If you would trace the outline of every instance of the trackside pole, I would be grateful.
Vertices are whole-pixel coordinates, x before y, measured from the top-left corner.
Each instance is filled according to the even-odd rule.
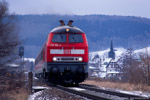
[[[33,74],[34,73],[30,72],[28,74],[28,81],[29,85],[28,83],[29,89],[29,93],[32,94],[32,88],[33,78]]]

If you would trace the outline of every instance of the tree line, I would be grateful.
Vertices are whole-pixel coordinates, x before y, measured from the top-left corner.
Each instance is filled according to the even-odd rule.
[[[16,30],[16,22],[15,15],[10,13],[8,8],[8,4],[5,0],[1,0],[3,1],[0,1],[0,68],[5,66],[5,64],[13,60],[14,60],[14,55],[13,57],[14,51],[18,45],[19,44],[18,33]]]

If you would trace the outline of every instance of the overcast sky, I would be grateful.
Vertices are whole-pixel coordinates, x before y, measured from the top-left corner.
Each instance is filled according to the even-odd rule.
[[[66,15],[64,14],[73,15],[71,14],[78,15],[97,14],[114,15],[118,15],[133,16],[137,16],[146,17],[150,18],[150,0],[6,0],[9,4],[10,10],[11,12],[15,12],[17,14],[59,14]]]

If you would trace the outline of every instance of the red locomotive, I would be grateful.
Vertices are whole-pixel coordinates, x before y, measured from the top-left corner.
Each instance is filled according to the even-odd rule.
[[[84,81],[88,76],[88,45],[85,33],[78,28],[71,25],[73,21],[71,19],[66,26],[63,20],[60,20],[61,25],[60,26],[53,29],[48,35],[48,37],[45,43],[44,44],[42,49],[35,61],[35,75],[39,77],[43,77],[46,80],[53,82],[69,84],[77,84]]]

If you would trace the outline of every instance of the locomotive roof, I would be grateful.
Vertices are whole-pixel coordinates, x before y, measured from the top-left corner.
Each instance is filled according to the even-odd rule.
[[[63,25],[64,26],[59,26],[51,30],[53,31],[50,32],[55,33],[67,33],[65,32],[70,33],[85,33],[80,29],[78,28],[73,26]],[[70,29],[69,30],[69,31],[66,30]]]

